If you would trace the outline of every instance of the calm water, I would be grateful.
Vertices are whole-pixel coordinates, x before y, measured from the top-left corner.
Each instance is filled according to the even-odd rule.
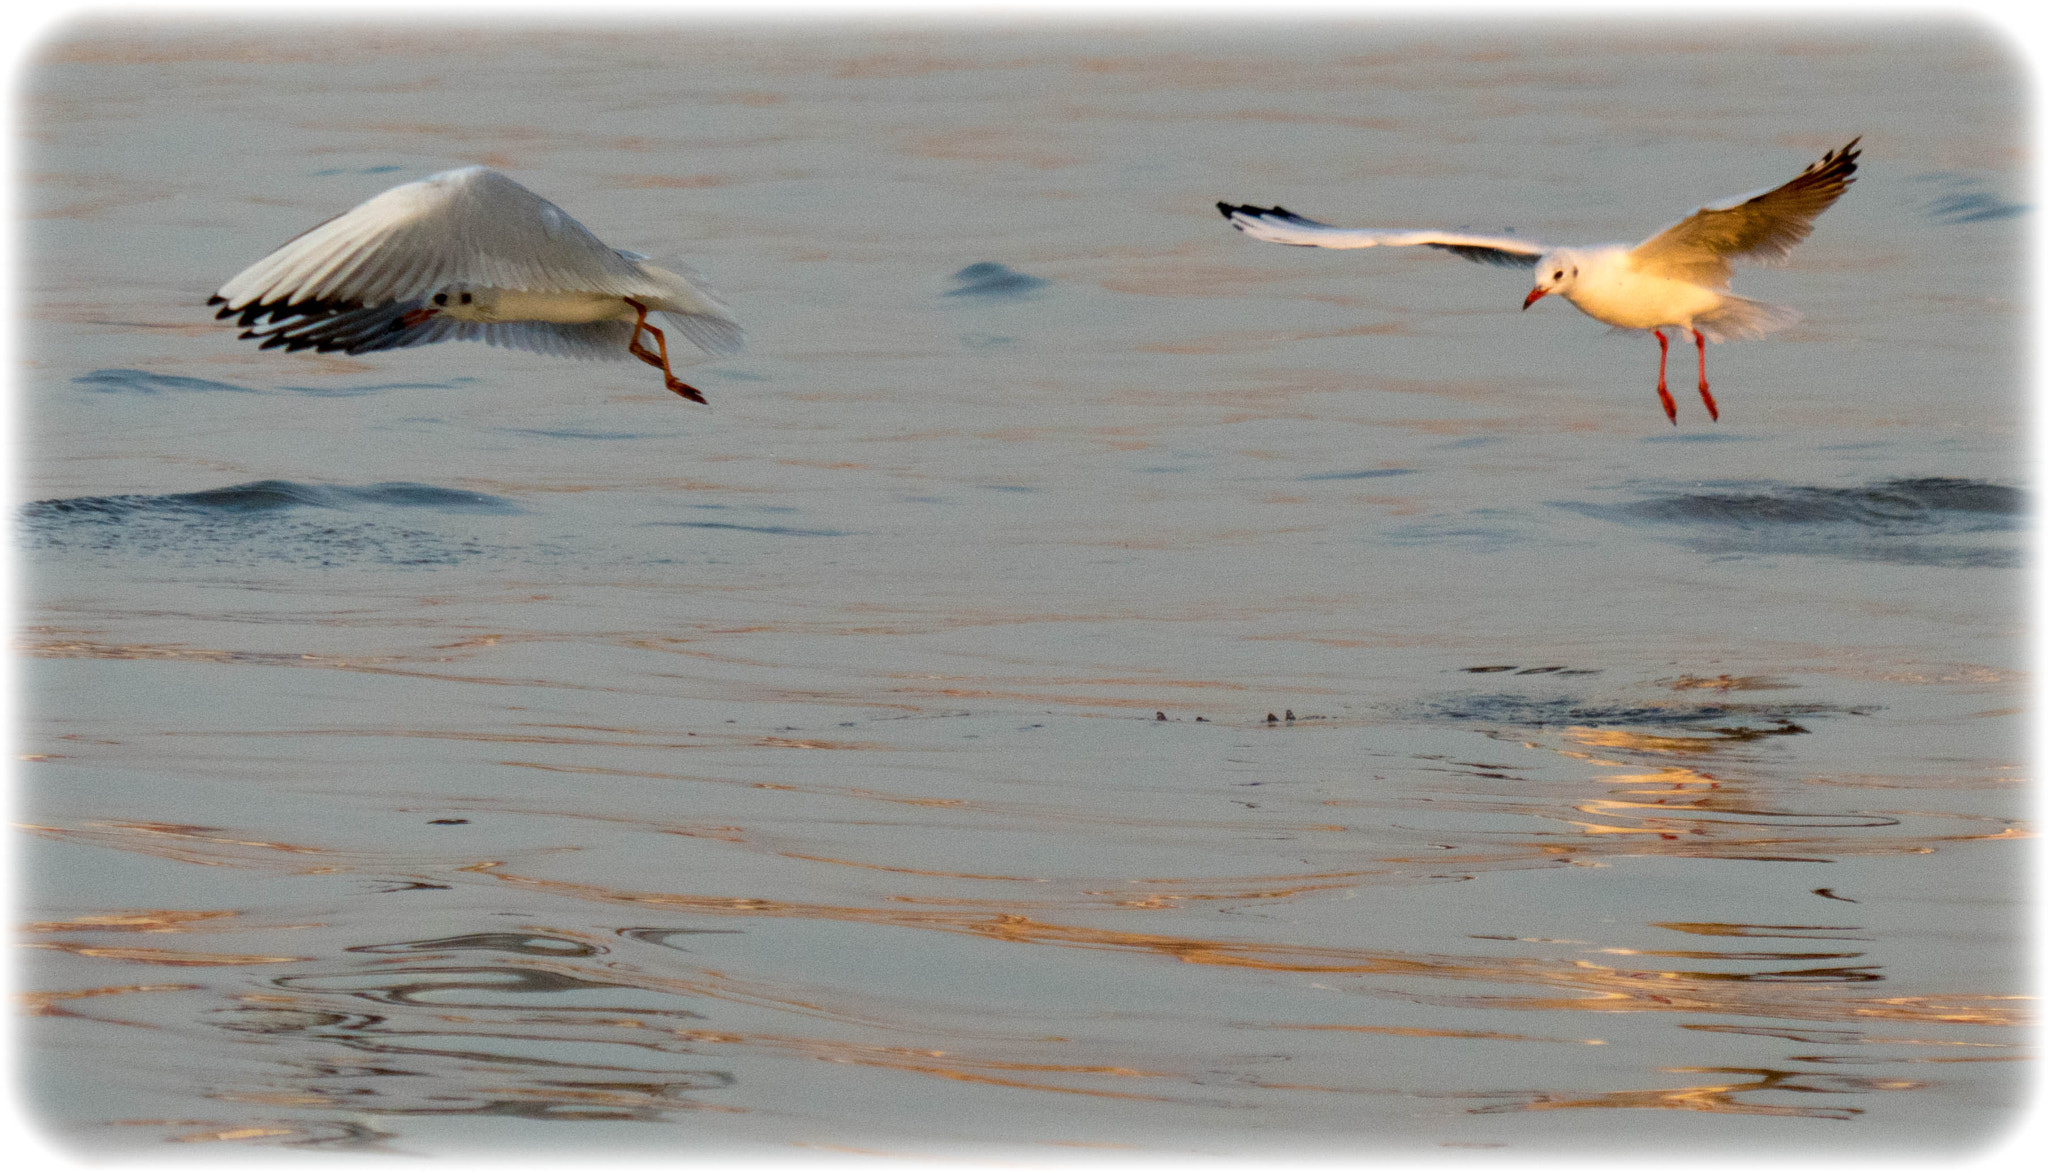
[[[411,1154],[494,1150],[1192,1152],[1975,1151],[2003,1136],[2022,1090],[2024,807],[2021,65],[2005,43],[1967,25],[1321,25],[1266,32],[1203,26],[306,26],[100,23],[65,26],[27,66],[19,505],[25,667],[18,796],[30,1002],[20,1094],[47,1134],[75,1152],[328,1148]],[[206,295],[276,243],[394,183],[468,162],[497,166],[568,209],[614,246],[688,258],[748,325],[747,353],[683,370],[712,406],[684,404],[640,364],[583,364],[459,343],[355,359],[261,352],[209,318]],[[1801,327],[1708,355],[1722,422],[1705,421],[1677,359],[1678,427],[1655,404],[1653,346],[1549,301],[1520,313],[1525,277],[1439,255],[1273,248],[1229,231],[1214,201],[1274,203],[1338,223],[1465,226],[1569,243],[1642,238],[1705,201],[1772,185],[1861,132],[1862,176],[1785,268],[1743,271],[1737,290],[1803,310]]]

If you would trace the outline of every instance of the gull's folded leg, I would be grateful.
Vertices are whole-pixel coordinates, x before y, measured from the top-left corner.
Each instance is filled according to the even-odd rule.
[[[1699,356],[1699,376],[1698,391],[1713,421],[1718,422],[1718,411],[1716,403],[1709,390],[1705,367],[1705,338],[1695,329],[1691,331],[1697,347]]]
[[[647,323],[648,308],[642,303],[632,298],[624,298],[625,303],[636,310],[638,316],[628,346],[629,352],[648,364],[659,368],[664,373],[667,388],[678,395],[701,404],[707,403],[700,391],[675,377],[670,369],[664,334],[661,330]],[[659,355],[649,351],[639,342],[639,335],[643,330],[654,338],[660,351]]]
[[[1660,362],[1657,392],[1667,417],[1675,427],[1676,421],[1676,413],[1675,404],[1668,391],[1666,380],[1666,361],[1668,357],[1668,339],[1660,329],[1653,329],[1653,333],[1660,345]]]

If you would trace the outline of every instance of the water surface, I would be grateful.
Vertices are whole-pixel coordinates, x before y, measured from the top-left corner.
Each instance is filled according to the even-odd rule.
[[[336,26],[73,23],[42,44],[27,75],[19,509],[27,702],[18,773],[31,1019],[22,1087],[33,1117],[71,1150],[799,1151],[1568,1152],[1607,1149],[1955,1154],[2000,1138],[2023,1086],[2021,594],[2029,489],[2022,481],[2020,68],[2009,47],[1967,25],[1355,24],[1310,27]],[[276,243],[400,180],[472,162],[505,169],[621,248],[686,257],[748,325],[748,351],[686,370],[711,407],[679,401],[648,371],[455,344],[355,358],[261,352],[210,318],[206,295]],[[1769,342],[1710,348],[1721,422],[1657,409],[1650,346],[1548,301],[1523,314],[1518,275],[1438,255],[1273,248],[1228,230],[1214,202],[1278,203],[1336,223],[1467,226],[1566,242],[1641,238],[1706,201],[1774,184],[1861,132],[1863,172],[1785,268],[1742,271],[1736,288],[1807,314]]]

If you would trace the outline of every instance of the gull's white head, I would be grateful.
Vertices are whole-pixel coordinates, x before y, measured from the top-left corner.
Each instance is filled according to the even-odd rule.
[[[1559,249],[1543,255],[1535,265],[1536,283],[1525,299],[1523,309],[1527,308],[1540,298],[1551,293],[1569,294],[1578,281],[1581,261],[1577,253],[1569,249]]]

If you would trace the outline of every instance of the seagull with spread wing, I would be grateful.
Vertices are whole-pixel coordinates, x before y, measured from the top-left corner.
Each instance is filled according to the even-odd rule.
[[[1757,338],[1799,320],[1796,312],[1729,293],[1732,260],[1776,261],[1809,235],[1815,218],[1833,204],[1854,180],[1860,135],[1777,188],[1707,206],[1640,244],[1554,248],[1513,236],[1457,232],[1342,229],[1310,220],[1283,209],[1217,204],[1232,226],[1256,239],[1283,244],[1341,249],[1417,245],[1441,249],[1481,263],[1536,269],[1536,283],[1523,302],[1524,309],[1555,292],[1595,319],[1620,329],[1649,330],[1661,345],[1658,391],[1666,416],[1676,424],[1676,407],[1666,386],[1667,328],[1689,331],[1699,351],[1699,393],[1711,417],[1718,421],[1718,409],[1706,379],[1704,343]]]
[[[701,404],[705,397],[672,373],[664,332],[647,320],[653,312],[709,354],[729,354],[741,348],[743,332],[729,310],[691,280],[636,253],[611,248],[555,205],[496,171],[475,166],[440,173],[390,189],[296,237],[231,279],[208,301],[264,347],[356,354],[462,338],[560,356],[608,359],[637,358],[662,370],[668,390]]]

